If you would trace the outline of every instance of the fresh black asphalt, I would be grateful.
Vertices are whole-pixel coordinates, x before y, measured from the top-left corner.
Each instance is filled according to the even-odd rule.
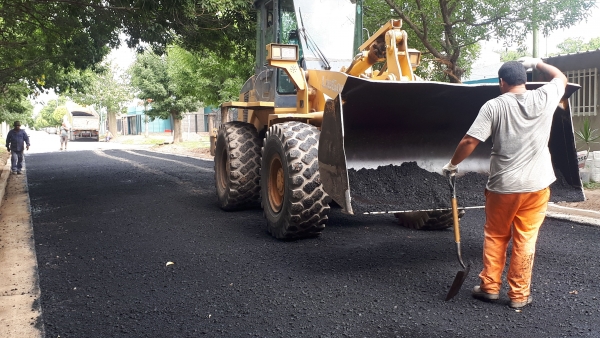
[[[326,229],[319,238],[287,242],[272,239],[266,231],[262,214],[258,209],[224,213],[216,205],[212,161],[138,151],[109,150],[35,154],[25,157],[42,296],[41,301],[46,337],[427,337],[600,337],[600,228],[547,219],[541,229],[534,270],[533,304],[519,312],[509,308],[505,289],[497,303],[486,303],[471,299],[469,291],[477,282],[481,264],[483,211],[469,211],[461,221],[463,257],[472,261],[472,269],[460,293],[449,302],[443,301],[456,273],[462,269],[457,260],[452,231],[431,232],[406,229],[395,225],[393,216],[348,216],[333,208]]]

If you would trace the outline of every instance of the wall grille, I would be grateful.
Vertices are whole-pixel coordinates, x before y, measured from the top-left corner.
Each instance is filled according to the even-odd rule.
[[[571,97],[571,108],[573,116],[596,116],[599,110],[598,103],[598,94],[599,90],[598,85],[598,73],[597,68],[592,68],[583,70],[567,71],[566,75],[570,83],[575,83],[580,85],[581,89],[575,92]]]

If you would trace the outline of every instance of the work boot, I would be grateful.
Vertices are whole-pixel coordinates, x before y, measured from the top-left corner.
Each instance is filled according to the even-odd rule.
[[[20,175],[23,173],[20,171],[15,172],[19,175]]]
[[[480,286],[475,286],[472,291],[472,297],[481,300],[486,301],[490,301],[499,299],[499,294],[495,294],[484,292],[486,291],[481,290]]]
[[[530,295],[526,300],[522,301],[515,301],[511,300],[509,306],[514,309],[519,309],[527,305],[532,303],[532,296]]]
[[[12,173],[12,174],[16,174],[18,172],[13,170]]]

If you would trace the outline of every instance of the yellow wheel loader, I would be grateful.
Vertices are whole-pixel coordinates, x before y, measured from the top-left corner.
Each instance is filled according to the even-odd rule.
[[[408,48],[407,35],[400,20],[390,20],[358,47],[358,53],[352,58],[355,32],[363,29],[354,23],[358,7],[349,0],[259,0],[254,3],[257,10],[257,41],[255,73],[242,87],[239,101],[223,103],[211,131],[211,151],[214,155],[216,190],[220,207],[226,211],[261,205],[269,231],[275,238],[286,239],[316,236],[324,229],[332,200],[348,214],[395,214],[404,225],[419,229],[452,227],[452,210],[427,197],[428,191],[421,191],[422,201],[419,205],[411,204],[401,195],[383,200],[382,190],[389,190],[386,185],[371,189],[377,183],[359,182],[367,171],[382,169],[371,176],[376,180],[408,178],[409,185],[412,173],[401,174],[393,168],[419,168],[440,177],[441,168],[451,157],[457,144],[467,131],[484,102],[500,94],[497,85],[468,85],[421,81],[412,73],[420,63],[420,51]],[[569,84],[567,94],[556,112],[549,147],[557,170],[571,200],[584,199],[578,171],[568,96],[578,88]],[[461,171],[485,174],[489,170],[490,141],[478,147],[471,157],[461,164]],[[434,187],[438,179],[414,178]],[[542,85],[534,83],[527,86],[533,88]]]

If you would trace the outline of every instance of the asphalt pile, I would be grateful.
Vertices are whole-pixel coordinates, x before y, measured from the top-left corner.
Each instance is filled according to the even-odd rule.
[[[380,166],[376,169],[348,170],[352,200],[351,203],[355,213],[415,210],[450,209],[452,194],[449,179],[437,173],[431,172],[419,167],[416,162],[404,162],[400,166],[394,165]],[[483,206],[485,202],[484,192],[488,178],[487,174],[472,172],[468,172],[456,179],[456,192],[459,207]],[[583,193],[572,188],[566,181],[560,171],[556,171],[557,180],[551,186],[551,202],[568,201],[578,201],[583,200]]]

